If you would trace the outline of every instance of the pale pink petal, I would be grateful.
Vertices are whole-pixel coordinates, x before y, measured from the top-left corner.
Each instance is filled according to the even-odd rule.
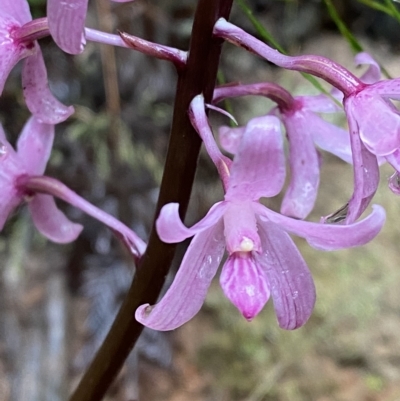
[[[296,96],[296,100],[301,102],[303,109],[318,113],[333,113],[342,112],[343,110],[337,103],[327,96],[323,94],[312,96]]]
[[[398,172],[400,172],[400,149],[396,150],[396,151],[389,155],[385,156],[385,160],[389,163],[390,163],[393,168]]]
[[[369,67],[366,72],[362,75],[360,79],[365,83],[370,84],[377,82],[381,79],[381,72],[379,64],[373,59],[371,55],[365,52],[361,52],[363,53],[358,53],[355,57],[355,61],[356,65],[361,65],[365,64],[370,66]]]
[[[18,159],[18,157],[14,150],[7,140],[3,128],[0,123],[0,231],[1,231],[10,213],[18,206],[21,201],[21,195],[15,187],[15,180],[18,175],[27,173],[26,172]]]
[[[288,330],[292,330],[300,327],[306,323],[310,316],[314,307],[316,296],[314,283],[310,272],[306,263],[293,242],[289,235],[276,225],[270,222],[259,222],[259,230],[262,246],[262,254],[257,257],[258,262],[268,278],[271,293],[278,321],[281,328]]]
[[[223,231],[223,223],[221,221],[213,226],[206,229],[194,237],[186,252],[180,267],[172,284],[164,296],[159,303],[152,307],[147,304],[140,306],[137,310],[135,316],[137,321],[146,326],[156,330],[172,330],[182,325],[192,318],[200,309],[203,303],[212,280],[216,273],[224,252],[225,245]]]
[[[28,107],[31,112],[40,122],[48,124],[57,124],[66,120],[74,112],[74,108],[71,106],[66,106],[59,102],[52,94],[48,86],[47,73],[41,51],[38,45],[36,45],[36,53],[24,60],[22,75],[22,81],[25,99]]]
[[[14,176],[20,174],[23,167],[14,149],[8,141],[5,134],[4,129],[0,123],[0,164],[3,168],[0,168],[0,179],[5,179],[8,177]],[[21,172],[26,174],[26,171]]]
[[[309,113],[300,111],[293,114],[282,115],[286,129],[289,145],[290,181],[282,202],[281,213],[290,216],[303,219],[312,211],[315,203],[318,191],[320,174],[319,157],[313,141],[313,126],[309,119]]]
[[[339,102],[342,103],[344,99],[344,96],[342,92],[338,89],[334,87],[330,92],[331,96]]]
[[[309,120],[310,132],[315,144],[320,148],[340,158],[351,165],[353,163],[349,132],[334,125],[324,120],[318,116],[312,113],[308,114]]]
[[[4,85],[11,71],[18,61],[34,53],[34,49],[33,46],[16,43],[10,35],[10,31],[19,27],[20,23],[16,17],[3,13],[3,4],[1,4],[0,25],[0,96],[3,90]]]
[[[220,126],[218,134],[219,142],[223,150],[232,154],[236,154],[238,150],[241,140],[246,128],[245,126],[239,127],[234,127]]]
[[[365,90],[356,95],[349,97],[345,102],[345,108],[348,118],[352,117],[357,122],[360,138],[369,151],[378,156],[384,156],[391,153],[400,147],[400,116],[393,106],[379,96]]]
[[[28,2],[27,0],[1,0],[1,13],[3,16],[7,14],[14,17],[18,22],[22,25],[32,20]]]
[[[11,177],[4,177],[8,172],[4,170],[0,160],[0,183],[1,187],[0,196],[0,231],[3,229],[4,225],[12,211],[21,203],[21,199],[18,193],[10,179]]]
[[[40,232],[50,240],[57,243],[68,243],[74,241],[79,235],[83,228],[80,224],[72,223],[57,207],[53,196],[42,194],[36,194],[28,203],[29,209],[34,223],[39,232]]]
[[[220,283],[224,293],[229,300],[235,305],[246,319],[250,321],[260,312],[268,300],[270,295],[269,282],[265,273],[253,256],[251,251],[247,253],[235,253],[229,256],[222,269],[220,277]]]
[[[85,23],[88,4],[88,0],[70,0],[66,1],[62,0],[47,0],[47,13],[49,28],[51,34],[54,40],[59,47],[66,52],[72,54],[80,54],[84,49],[85,42],[84,31]]]
[[[4,87],[6,81],[10,73],[13,68],[18,62],[20,59],[24,58],[24,54],[17,50],[13,44],[0,44],[0,95],[2,94]],[[1,24],[1,19],[0,22]],[[1,31],[0,34],[1,36]]]
[[[179,203],[170,203],[166,205],[161,209],[160,214],[156,222],[157,233],[162,241],[168,243],[175,243],[180,242],[201,232],[216,224],[222,217],[225,211],[228,206],[228,202],[219,202],[212,206],[206,216],[201,221],[189,228],[188,228],[183,224],[179,215]]]
[[[386,218],[385,210],[380,205],[373,205],[373,211],[364,219],[358,222],[346,225],[336,224],[328,224],[308,222],[294,219],[287,217],[272,211],[260,204],[253,204],[256,212],[264,222],[270,221],[280,226],[285,230],[291,233],[299,236],[305,238],[310,245],[317,249],[328,251],[342,249],[364,245],[373,239],[379,233],[383,226]],[[261,239],[261,234],[259,229],[259,234]]]
[[[189,112],[189,116],[193,126],[203,141],[203,142],[208,154],[217,168],[225,189],[228,184],[229,178],[229,169],[232,163],[232,160],[222,154],[216,143],[205,112],[205,104],[203,95],[196,95],[190,104]]]
[[[231,174],[225,199],[237,201],[244,200],[257,200],[262,197],[269,197],[274,196],[280,192],[283,186],[285,178],[285,161],[283,149],[283,140],[280,128],[280,122],[275,116],[264,116],[252,119],[246,126],[246,129],[231,168]]]
[[[18,156],[21,161],[30,175],[41,175],[45,172],[46,165],[51,153],[54,137],[54,125],[40,123],[33,115],[25,125],[18,139],[17,146],[17,150]]]
[[[354,180],[354,192],[348,204],[348,210],[346,220],[346,224],[350,224],[358,219],[368,206],[374,195],[378,187],[379,181],[379,168],[376,156],[367,150],[360,138],[359,133],[358,123],[350,113],[347,114],[353,158]]]
[[[383,97],[398,100],[400,100],[400,78],[395,78],[397,79],[384,80],[377,82],[366,87],[362,92],[368,93],[374,95],[378,94]]]

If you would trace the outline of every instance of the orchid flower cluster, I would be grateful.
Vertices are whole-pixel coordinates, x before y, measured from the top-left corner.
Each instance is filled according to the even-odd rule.
[[[396,169],[389,183],[390,190],[400,195],[400,115],[391,100],[400,100],[400,79],[380,80],[380,68],[368,54],[358,54],[356,64],[368,64],[368,70],[360,79],[331,60],[315,55],[292,57],[283,55],[223,18],[215,23],[213,34],[286,69],[310,73],[332,85],[332,95],[294,96],[276,83],[229,84],[215,88],[211,103],[207,105],[201,92],[192,99],[187,114],[218,171],[225,194],[224,199],[212,206],[206,216],[189,229],[181,222],[179,203],[166,203],[155,221],[159,238],[166,243],[177,243],[193,237],[172,284],[159,303],[153,306],[145,304],[136,309],[136,319],[144,325],[157,330],[173,330],[189,320],[201,309],[209,287],[221,264],[220,282],[223,292],[248,321],[253,320],[272,296],[279,326],[284,329],[295,329],[304,325],[312,313],[316,296],[314,283],[309,269],[290,235],[301,236],[315,249],[328,251],[359,246],[367,243],[379,233],[385,221],[385,211],[378,204],[367,210],[377,190],[380,164],[388,162]],[[23,202],[27,203],[36,228],[50,240],[61,243],[75,241],[83,227],[71,221],[57,208],[54,198],[58,198],[82,210],[105,224],[128,246],[135,261],[139,263],[146,250],[146,243],[127,226],[89,203],[57,180],[44,175],[54,139],[54,126],[64,121],[74,113],[73,107],[61,104],[50,91],[44,61],[37,40],[50,35],[58,46],[67,53],[78,54],[84,51],[86,40],[138,50],[151,56],[170,61],[179,69],[185,69],[188,53],[126,34],[115,35],[84,27],[88,0],[47,0],[47,18],[32,20],[27,0],[2,0],[0,8],[0,95],[10,72],[19,61],[23,59],[22,84],[26,105],[32,115],[24,127],[15,149],[9,144],[6,134],[0,128],[0,231],[13,210]],[[341,209],[314,223],[306,220],[314,207],[319,189],[321,157],[319,149],[333,154],[352,166],[354,173],[354,189],[351,198]],[[276,107],[240,127],[221,126],[218,130],[219,146],[214,138],[206,111],[227,98],[246,95],[264,96],[276,103]],[[347,116],[348,130],[323,120],[319,113],[343,113]],[[283,191],[283,199],[279,212],[265,207],[262,199],[276,196]],[[289,185],[285,188],[287,163],[290,171]],[[285,154],[285,138],[290,150]]]

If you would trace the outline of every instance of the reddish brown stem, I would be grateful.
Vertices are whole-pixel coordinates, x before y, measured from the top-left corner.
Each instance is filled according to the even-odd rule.
[[[228,18],[233,0],[199,0],[194,20],[189,55],[186,66],[178,71],[179,75],[169,147],[155,215],[157,217],[162,205],[171,202],[179,202],[182,216],[186,213],[196,168],[201,142],[197,134],[191,125],[187,113],[190,102],[195,95],[203,92],[206,102],[211,102],[219,61],[220,51],[222,42],[212,35],[213,27],[217,19],[221,17]],[[128,293],[106,338],[71,398],[70,401],[98,401],[102,399],[133,347],[143,328],[134,318],[134,313],[138,306],[145,303],[155,304],[174,256],[176,245],[161,243],[153,226],[147,250],[143,257]]]

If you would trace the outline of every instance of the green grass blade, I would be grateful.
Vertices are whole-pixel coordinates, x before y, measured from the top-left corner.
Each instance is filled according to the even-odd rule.
[[[393,0],[382,0],[385,1],[386,5],[385,5],[374,0],[357,0],[358,2],[367,6],[371,8],[382,12],[392,17],[398,21],[400,24],[400,12],[395,5],[394,6]]]
[[[340,16],[331,0],[323,0],[328,10],[330,16],[335,23],[339,31],[349,44],[353,52],[356,53],[363,52],[364,50],[363,48],[356,38],[348,28],[344,22],[340,17]],[[382,72],[387,78],[391,79],[390,75],[381,63],[378,63]],[[386,0],[390,2],[392,0]]]
[[[367,6],[371,8],[388,14],[391,15],[390,11],[388,10],[386,6],[381,3],[378,2],[373,0],[357,0],[358,2]]]
[[[400,12],[396,6],[392,1],[393,0],[385,0],[386,5],[389,12],[391,16],[397,20],[400,24]]]
[[[261,38],[266,42],[267,42],[273,46],[282,53],[286,55],[286,52],[274,38],[272,34],[260,23],[254,15],[252,10],[244,0],[236,0],[239,6],[252,24]]]
[[[323,0],[328,10],[330,16],[335,23],[338,29],[342,35],[348,42],[351,48],[355,53],[362,52],[363,48],[360,44],[355,37],[347,27],[343,20],[340,17],[336,9],[331,0]]]

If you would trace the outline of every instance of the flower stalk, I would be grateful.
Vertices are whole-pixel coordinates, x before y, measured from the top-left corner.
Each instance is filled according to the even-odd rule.
[[[187,208],[194,178],[201,141],[196,132],[191,125],[187,112],[190,102],[195,95],[203,92],[207,102],[211,102],[217,72],[222,41],[212,36],[213,27],[217,19],[221,17],[228,18],[233,0],[199,0],[194,20],[189,55],[186,67],[179,72],[174,112],[169,145],[155,216],[157,216],[163,205],[170,202],[179,202],[181,206],[180,211],[183,219]],[[161,290],[175,253],[176,245],[163,243],[159,238],[153,225],[147,249],[142,259],[129,291],[106,338],[69,401],[98,401],[102,399],[136,342],[144,327],[135,320],[134,314],[137,308],[144,303],[155,303]]]
[[[364,87],[363,83],[349,71],[340,65],[329,59],[317,55],[287,56],[272,48],[236,26],[221,18],[217,22],[214,29],[214,34],[232,43],[256,54],[279,66],[290,70],[294,70],[318,76],[343,92],[345,96],[356,93]]]
[[[173,62],[178,69],[183,68],[187,61],[187,52],[183,51],[173,48],[155,43],[150,42],[129,34],[124,32],[119,32],[119,34],[122,39],[128,47],[139,51],[143,53],[156,58]]]
[[[84,199],[61,182],[53,178],[44,176],[23,176],[18,179],[18,185],[22,191],[30,191],[49,194],[54,196],[78,208],[87,214],[93,217],[107,226],[124,242],[135,261],[139,262],[141,255],[144,253],[146,246],[145,242],[140,238],[128,227],[116,218],[109,214],[103,211]]]
[[[185,65],[187,60],[187,52],[171,47],[148,41],[144,39],[122,32],[117,35],[85,27],[84,30],[86,39],[90,41],[120,47],[133,49],[145,54],[156,58],[173,62],[179,68]],[[33,20],[14,30],[11,35],[12,39],[24,43],[28,44],[34,41],[47,37],[51,35],[48,23],[48,17]]]

